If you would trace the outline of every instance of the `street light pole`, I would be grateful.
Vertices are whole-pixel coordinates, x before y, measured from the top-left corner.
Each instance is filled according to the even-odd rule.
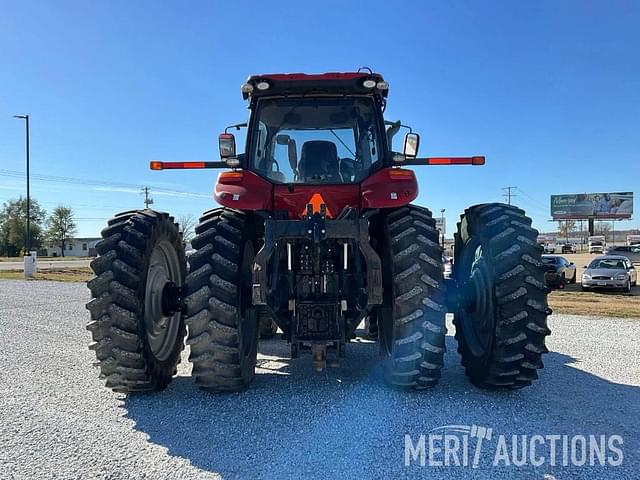
[[[441,209],[441,220],[442,240],[442,247],[444,251],[445,245],[445,232],[444,215],[445,209]]]
[[[26,122],[26,187],[27,195],[26,199],[27,203],[26,228],[27,229],[25,247],[27,257],[31,255],[31,244],[30,221],[30,171],[29,173],[30,165],[29,126],[29,115],[14,115],[14,118],[24,119]]]

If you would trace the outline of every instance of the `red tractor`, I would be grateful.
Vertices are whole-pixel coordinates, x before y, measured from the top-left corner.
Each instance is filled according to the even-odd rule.
[[[229,128],[248,128],[245,153],[237,154],[234,136],[226,130],[219,138],[221,162],[150,162],[153,170],[192,168],[229,168],[218,176],[214,196],[222,207],[207,211],[201,218],[191,245],[197,251],[186,261],[180,229],[169,214],[146,209],[122,212],[109,221],[96,248],[100,256],[91,263],[96,276],[89,282],[92,344],[106,385],[119,393],[163,389],[174,375],[186,339],[197,385],[212,392],[246,389],[254,376],[260,333],[272,334],[278,327],[290,345],[292,359],[309,351],[316,369],[324,368],[328,354],[341,357],[363,319],[368,325],[368,334],[378,340],[391,385],[419,389],[433,387],[439,379],[445,348],[445,313],[453,312],[459,353],[470,380],[480,388],[511,389],[529,385],[537,376],[546,348],[548,305],[541,254],[530,219],[517,207],[495,203],[472,206],[462,215],[455,238],[452,280],[444,281],[442,249],[430,210],[410,203],[419,195],[415,173],[403,165],[484,165],[484,157],[418,158],[419,136],[408,129],[402,153],[392,152],[392,138],[404,125],[383,120],[389,86],[382,76],[365,70],[353,73],[255,75],[240,88],[251,112],[249,121]]]

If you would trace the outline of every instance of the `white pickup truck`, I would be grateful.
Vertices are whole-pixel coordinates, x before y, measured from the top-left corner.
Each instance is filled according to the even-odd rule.
[[[597,253],[604,254],[605,245],[606,241],[605,236],[588,236],[589,254]]]
[[[628,235],[627,238],[627,245],[629,246],[633,246],[640,247],[640,235]]]

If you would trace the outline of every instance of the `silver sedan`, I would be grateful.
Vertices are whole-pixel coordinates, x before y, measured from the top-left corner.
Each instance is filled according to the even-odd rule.
[[[595,258],[584,271],[582,277],[582,290],[595,289],[620,289],[630,293],[631,287],[637,285],[637,272],[629,259],[623,256],[617,255],[603,255]]]
[[[640,246],[629,246],[624,245],[620,246],[612,246],[606,249],[606,255],[622,256],[627,258],[633,263],[640,263]]]

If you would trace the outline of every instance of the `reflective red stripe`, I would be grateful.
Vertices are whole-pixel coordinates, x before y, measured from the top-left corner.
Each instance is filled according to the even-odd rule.
[[[302,73],[280,74],[269,74],[252,76],[249,80],[254,80],[259,78],[264,79],[269,79],[278,81],[285,80],[318,80],[347,79],[351,79],[368,76],[368,73],[358,72],[328,72],[330,73],[318,74],[306,74]]]

